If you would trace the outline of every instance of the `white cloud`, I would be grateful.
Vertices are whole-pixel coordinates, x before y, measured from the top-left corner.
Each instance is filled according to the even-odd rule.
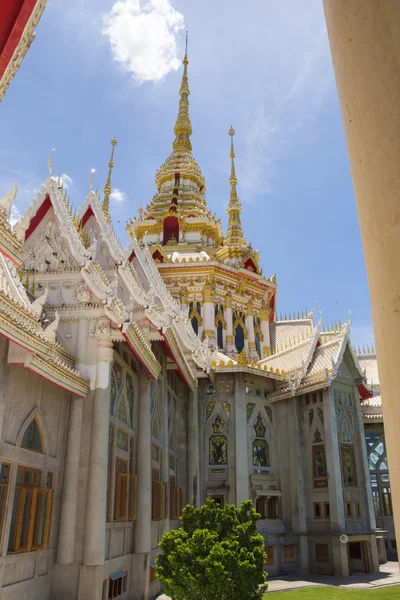
[[[177,53],[177,33],[184,28],[184,16],[174,8],[169,0],[118,0],[104,19],[105,23],[103,34],[108,36],[114,58],[139,83],[150,81],[156,82],[160,80],[171,71],[179,69],[180,63]]]
[[[120,203],[124,201],[126,198],[126,194],[117,188],[114,188],[111,194],[110,195],[111,200],[115,201],[116,203]]]
[[[62,183],[64,188],[68,189],[73,183],[73,180],[69,175],[65,174],[61,174],[60,177],[61,183]]]
[[[19,221],[21,217],[21,213],[19,209],[13,204],[11,207],[11,212],[9,221],[11,226],[13,226]]]

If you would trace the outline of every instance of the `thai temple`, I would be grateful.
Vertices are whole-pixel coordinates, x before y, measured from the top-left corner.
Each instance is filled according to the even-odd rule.
[[[396,550],[376,357],[371,353],[356,353],[349,342],[351,319],[325,328],[315,310],[282,319],[277,314],[277,278],[263,276],[259,257],[242,228],[235,165],[234,129],[229,128],[231,174],[225,190],[229,196],[227,232],[207,207],[205,178],[192,152],[189,106],[188,59],[186,53],[171,153],[155,175],[156,194],[127,224],[129,243],[123,246],[116,236],[109,211],[117,141],[114,137],[103,195],[95,191],[91,180],[86,198],[71,203],[49,156],[47,178],[19,222],[12,227],[8,221],[18,185],[0,199],[0,592],[2,600],[154,599],[160,592],[155,563],[162,533],[177,527],[185,504],[198,506],[211,497],[221,506],[251,499],[260,515],[259,532],[264,536],[268,575],[316,573],[344,576],[360,571],[375,572]]]

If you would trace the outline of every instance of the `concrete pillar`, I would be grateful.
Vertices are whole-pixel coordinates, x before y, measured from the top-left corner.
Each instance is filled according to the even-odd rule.
[[[262,309],[260,312],[260,323],[261,331],[263,336],[262,347],[262,358],[268,357],[271,353],[270,340],[270,331],[269,327],[270,309]]]
[[[354,186],[370,291],[372,314],[382,396],[386,443],[388,454],[393,506],[400,507],[400,446],[398,438],[398,425],[400,421],[400,403],[398,399],[398,367],[400,360],[400,272],[399,267],[400,245],[400,169],[400,2],[396,0],[324,0],[325,13]],[[394,511],[396,529],[400,532],[400,510]]]
[[[79,589],[79,599],[83,600],[88,597],[101,597],[103,578],[103,567],[105,559],[105,536],[107,497],[108,440],[109,432],[110,392],[110,374],[113,357],[113,343],[107,339],[100,339],[97,343],[97,353],[96,376],[92,416],[92,426],[89,461],[89,473],[86,503],[85,524],[83,547],[83,563],[81,570]]]
[[[247,436],[247,400],[244,387],[244,374],[238,374],[235,381],[235,438],[236,460],[236,506],[240,507],[241,503],[250,498],[249,483],[248,449]]]
[[[73,564],[74,560],[75,546],[76,525],[78,502],[79,480],[79,466],[80,458],[83,402],[82,398],[73,397],[71,401],[64,473],[62,498],[61,502],[60,519],[58,538],[57,562],[66,565]]]
[[[234,351],[235,353],[235,348],[233,332],[233,324],[232,305],[232,301],[231,297],[226,296],[225,301],[225,309],[226,331],[226,345],[225,349],[227,354],[231,356]]]
[[[142,370],[140,384],[138,420],[137,472],[138,480],[137,509],[137,514],[135,534],[135,553],[147,553],[151,551],[151,489],[152,485],[151,470],[151,423],[150,400],[150,378],[146,371]]]
[[[180,296],[181,304],[181,308],[184,312],[187,317],[188,313],[188,293],[186,289],[183,289],[181,292]]]
[[[248,356],[252,359],[259,359],[258,354],[256,348],[255,340],[254,321],[254,310],[250,303],[247,307],[246,317],[245,321],[248,332]]]
[[[215,320],[215,308],[214,304],[215,298],[215,294],[210,285],[208,290],[207,283],[203,293],[203,323],[204,327],[203,332],[203,336],[207,336],[209,339],[211,347],[216,347],[216,334],[214,322]]]
[[[336,413],[333,391],[332,386],[323,391],[323,405],[326,465],[328,476],[328,489],[330,509],[330,513],[331,531],[337,533],[346,531],[342,478],[341,461],[341,454],[339,446]],[[334,572],[334,576],[349,576],[347,545],[340,542],[339,536],[332,538],[332,552]]]
[[[357,417],[355,425],[357,436],[360,441],[360,460],[362,468],[362,477],[358,477],[358,485],[362,484],[365,487],[367,500],[367,511],[370,530],[376,530],[376,519],[373,501],[372,491],[368,460],[367,447],[365,441],[365,431],[361,408],[361,404],[359,401],[359,394],[356,384],[353,388],[353,396],[357,413]]]
[[[199,478],[200,472],[199,449],[199,422],[198,399],[198,389],[196,385],[193,391],[189,391],[188,408],[188,432],[187,436],[188,456],[188,502],[195,507],[200,507],[200,491]]]
[[[305,573],[309,572],[308,540],[307,533],[306,510],[306,504],[304,484],[304,463],[303,465],[304,451],[301,436],[300,418],[298,402],[298,398],[293,398],[290,413],[290,417],[288,422],[291,442],[289,445],[290,467],[290,476],[292,511],[292,527],[293,531],[299,534],[298,539],[300,554],[299,568],[301,572]]]
[[[162,379],[158,379],[158,385],[161,385],[161,400],[163,415],[163,421],[162,425],[163,429],[162,440],[163,440],[161,460],[161,480],[169,483],[169,409],[174,410],[173,406],[169,407],[169,401],[166,382],[166,378]],[[162,527],[163,531],[169,531],[169,494],[168,496],[168,518],[162,520]]]
[[[341,467],[341,453],[339,448],[337,423],[335,405],[332,386],[323,391],[323,409],[324,419],[325,451],[326,465],[328,476],[328,483],[330,510],[331,532],[345,532],[346,530]]]
[[[57,562],[64,565],[68,565],[74,562],[77,509],[78,505],[79,473],[83,403],[83,398],[72,397],[71,401],[66,452],[64,475],[60,514],[60,521],[58,537]],[[89,333],[89,319],[81,319],[78,323],[77,331],[76,356],[76,367],[82,375],[87,376],[87,348]]]
[[[132,563],[133,588],[134,592],[133,600],[146,600],[148,596],[152,522],[151,518],[152,502],[151,452],[151,426],[150,395],[151,383],[149,375],[142,368],[140,379],[138,409],[137,468],[138,484],[137,501],[137,515],[135,527],[134,553]]]

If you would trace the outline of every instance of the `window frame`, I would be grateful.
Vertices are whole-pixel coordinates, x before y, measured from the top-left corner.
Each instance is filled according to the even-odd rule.
[[[312,470],[313,484],[313,488],[323,488],[328,487],[328,479],[326,459],[325,445],[324,443],[312,444]],[[320,452],[323,456],[324,463],[324,467],[326,475],[322,476],[315,476],[315,454]]]
[[[4,464],[8,469],[7,474],[7,478],[5,482],[0,482],[0,488],[4,490],[3,495],[3,501],[0,505],[0,541],[1,541],[6,510],[8,503],[8,498],[10,483],[10,478],[12,463],[5,461],[0,461],[0,474]]]
[[[11,526],[9,534],[9,548],[6,554],[15,554],[47,549],[49,544],[51,525],[54,490],[54,488],[42,488],[43,474],[43,470],[35,467],[31,467],[24,465],[17,465],[17,478],[14,490],[13,507],[16,502],[15,515],[15,524]],[[41,531],[41,518],[42,516],[40,499],[44,496],[46,498],[44,514],[42,544],[38,543],[39,536]],[[38,485],[30,484],[25,482],[26,473],[31,473],[33,480],[36,473],[38,476]],[[27,525],[27,530],[22,541],[22,537],[24,530],[24,518],[26,507],[27,494],[31,495],[26,517]],[[54,483],[54,473],[50,472],[52,486]],[[18,482],[18,470],[21,474],[21,482]],[[17,490],[19,490],[18,494],[18,498],[16,498]]]

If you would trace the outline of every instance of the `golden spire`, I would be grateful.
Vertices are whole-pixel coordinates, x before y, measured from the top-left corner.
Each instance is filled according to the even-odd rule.
[[[175,139],[173,143],[173,152],[192,152],[192,146],[190,141],[190,137],[192,133],[192,128],[189,113],[189,102],[188,98],[190,93],[188,83],[187,68],[188,62],[187,51],[188,37],[186,31],[186,48],[183,62],[184,68],[180,90],[179,110],[177,119],[174,127]]]
[[[112,170],[114,166],[114,153],[115,147],[118,143],[116,137],[111,140],[112,150],[110,160],[108,165],[109,169],[107,180],[104,189],[104,199],[102,205],[103,212],[109,221],[111,219],[109,211],[109,198],[112,192],[111,179]]]
[[[225,241],[225,246],[240,245],[246,243],[243,233],[240,216],[241,212],[241,204],[238,198],[236,189],[237,181],[234,162],[235,156],[233,141],[233,136],[235,135],[235,131],[231,125],[231,127],[228,132],[231,137],[231,150],[230,154],[231,162],[230,185],[231,187],[229,204],[227,210],[229,217],[227,235]]]

